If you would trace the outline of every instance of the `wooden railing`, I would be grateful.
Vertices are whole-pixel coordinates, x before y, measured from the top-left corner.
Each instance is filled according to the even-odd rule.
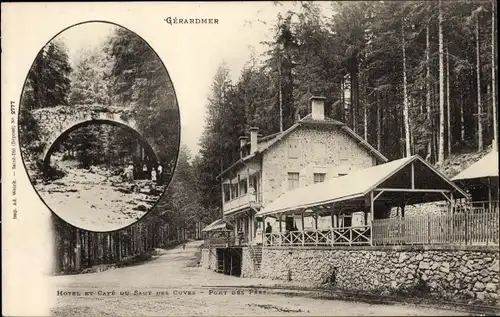
[[[266,233],[264,239],[264,246],[323,246],[346,245],[371,245],[371,233],[370,226],[360,226],[358,227],[332,228],[328,230],[300,231],[294,231],[282,233]]]
[[[211,237],[205,239],[205,243],[203,243],[207,246],[216,246],[229,244],[231,240],[231,238],[223,237]]]
[[[247,245],[249,241],[247,236],[243,235],[241,238],[238,236],[235,237],[233,233],[228,237],[209,237],[205,239],[205,243],[203,243],[207,246],[243,246]]]
[[[223,206],[223,210],[224,214],[226,214],[237,210],[244,207],[250,206],[250,204],[258,204],[261,202],[262,194],[260,193],[246,193],[230,200],[224,202]]]
[[[488,212],[481,208],[471,208],[467,212],[463,212],[450,214],[413,216],[402,218],[381,219],[373,221],[373,245],[379,245],[408,244],[428,244],[471,245],[498,245],[499,241],[499,213],[498,209]]]

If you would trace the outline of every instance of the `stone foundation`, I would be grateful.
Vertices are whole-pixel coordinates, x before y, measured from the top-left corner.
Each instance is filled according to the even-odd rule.
[[[256,267],[252,258],[250,249],[248,247],[244,247],[242,250],[242,267],[241,276],[244,277],[254,277],[258,276],[259,273]]]
[[[418,290],[428,293],[432,296],[457,300],[457,297],[476,299],[483,301],[497,301],[499,294],[499,251],[491,248],[451,250],[443,250],[429,249],[373,247],[374,248],[344,248],[335,250],[314,248],[264,248],[262,262],[258,277],[272,279],[288,279],[290,273],[292,280],[301,280],[312,282],[318,286],[324,283],[335,272],[335,287],[348,290],[389,292],[393,291],[406,292],[410,295]]]
[[[214,248],[204,248],[202,249],[201,260],[201,265],[203,268],[210,269],[214,271],[218,270],[217,269],[217,264],[216,249]]]

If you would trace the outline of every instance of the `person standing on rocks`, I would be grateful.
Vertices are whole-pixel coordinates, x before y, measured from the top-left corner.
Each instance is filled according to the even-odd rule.
[[[156,170],[153,168],[151,172],[151,179],[154,183],[155,182],[157,181],[157,177]]]
[[[148,175],[148,169],[146,164],[144,164],[142,170],[142,172],[143,176],[141,176],[145,179],[148,179],[149,178]]]
[[[127,180],[133,182],[134,180],[134,169],[133,164],[134,163],[130,162],[127,169]]]

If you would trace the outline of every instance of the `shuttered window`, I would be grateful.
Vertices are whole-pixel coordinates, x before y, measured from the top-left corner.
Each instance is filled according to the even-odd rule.
[[[318,183],[326,181],[325,180],[325,175],[327,174],[323,173],[314,173],[314,183]]]
[[[299,187],[299,173],[288,173],[288,190],[292,190]]]

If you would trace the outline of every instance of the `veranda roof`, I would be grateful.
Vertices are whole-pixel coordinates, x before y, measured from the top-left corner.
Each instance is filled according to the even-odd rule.
[[[415,155],[353,172],[347,175],[292,190],[282,195],[259,211],[256,215],[262,216],[306,209],[338,202],[365,198],[373,190],[382,184],[380,191],[387,187],[392,187],[386,192],[395,194],[399,191],[412,193],[416,195],[420,195],[419,199],[428,201],[445,200],[440,192],[458,192],[457,199],[467,196],[465,192],[429,164],[419,156]],[[432,200],[424,197],[427,191],[434,194]],[[417,187],[413,190],[411,183]],[[412,172],[408,172],[411,164]],[[415,163],[416,168],[410,163]]]
[[[230,231],[227,227],[228,224],[222,219],[218,219],[210,224],[202,230],[202,232],[221,231]]]
[[[458,181],[462,180],[482,178],[493,177],[498,177],[499,173],[498,168],[499,168],[498,161],[498,151],[491,151],[491,152],[464,170],[451,179],[454,181]]]

